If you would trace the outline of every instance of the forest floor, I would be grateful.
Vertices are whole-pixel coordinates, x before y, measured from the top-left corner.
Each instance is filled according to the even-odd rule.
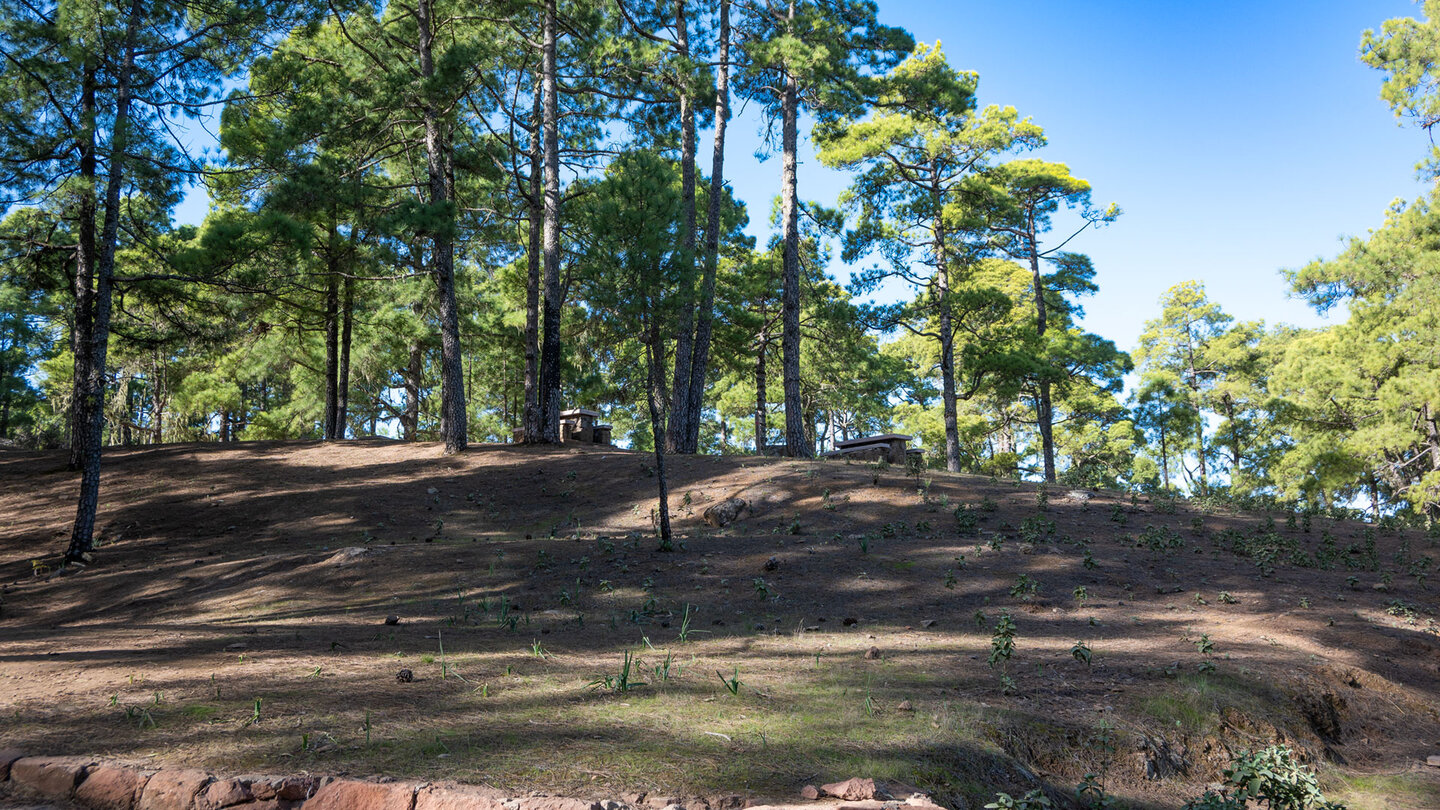
[[[742,457],[669,458],[679,549],[660,553],[650,530],[654,457],[620,450],[484,446],[447,458],[436,445],[374,442],[273,442],[106,449],[97,560],[81,572],[57,572],[79,483],[60,453],[0,452],[0,748],[236,771],[384,774],[589,797],[629,793],[794,800],[803,785],[860,776],[911,783],[957,809],[1041,786],[1062,797],[1091,771],[1134,808],[1175,808],[1216,780],[1233,751],[1287,742],[1322,772],[1330,796],[1358,808],[1440,808],[1440,770],[1422,764],[1440,749],[1440,630],[1436,623],[1436,537],[1319,518],[1292,527],[1285,515],[1196,510],[1190,504],[1104,491],[1075,491],[880,465]],[[1001,667],[987,666],[995,624],[1006,610],[1016,623],[1013,656]],[[723,529],[704,525],[704,509],[732,496],[751,506]]]

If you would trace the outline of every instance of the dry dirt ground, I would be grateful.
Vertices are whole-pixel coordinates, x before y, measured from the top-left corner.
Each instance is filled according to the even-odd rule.
[[[0,747],[229,771],[308,772],[452,780],[581,796],[656,795],[793,799],[802,785],[861,775],[909,782],[958,809],[1041,786],[1062,801],[1088,771],[1133,808],[1175,808],[1215,779],[1233,751],[1281,742],[1294,746],[1352,808],[1440,808],[1440,770],[1420,764],[1440,748],[1440,635],[1436,623],[1436,536],[1317,518],[1215,511],[1112,492],[1082,492],[873,465],[732,457],[671,458],[672,496],[681,548],[661,553],[649,529],[655,487],[650,456],[615,450],[482,446],[449,458],[435,445],[361,441],[188,445],[106,450],[97,561],[80,572],[57,572],[78,483],[59,453],[0,452]],[[729,496],[752,505],[728,527],[705,526],[702,511]],[[1010,660],[988,666],[996,624],[1008,611],[1016,628]]]

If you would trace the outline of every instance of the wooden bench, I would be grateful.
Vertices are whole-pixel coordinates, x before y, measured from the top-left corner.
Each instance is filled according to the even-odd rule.
[[[573,409],[560,413],[560,442],[590,443],[606,445],[612,444],[612,425],[595,423],[600,415],[597,411],[585,409]],[[524,441],[524,428],[515,428],[512,433],[513,442],[518,444]]]
[[[561,442],[593,443],[607,445],[611,444],[612,425],[597,424],[597,419],[602,415],[595,411],[586,409],[573,409],[560,413],[561,425]]]
[[[836,442],[834,451],[824,453],[824,457],[879,461],[883,460],[896,465],[906,465],[908,456],[919,455],[923,458],[923,451],[917,448],[908,448],[908,443],[913,440],[913,436],[898,434],[882,434]]]

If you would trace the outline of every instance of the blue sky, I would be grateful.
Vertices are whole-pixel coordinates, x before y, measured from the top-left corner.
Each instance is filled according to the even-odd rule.
[[[1129,0],[973,0],[966,2],[879,0],[882,21],[908,29],[920,42],[940,40],[953,67],[980,73],[980,104],[1012,105],[1046,129],[1050,145],[1036,156],[1069,164],[1074,174],[1092,181],[1096,203],[1117,202],[1126,212],[1116,223],[1071,244],[1094,259],[1101,292],[1085,301],[1086,327],[1130,350],[1165,289],[1184,280],[1203,280],[1211,298],[1238,318],[1311,326],[1324,322],[1301,301],[1290,298],[1279,270],[1337,254],[1344,239],[1380,225],[1389,201],[1422,193],[1412,168],[1426,148],[1422,132],[1400,127],[1378,95],[1381,74],[1359,63],[1356,54],[1361,33],[1391,17],[1420,15],[1419,6],[1405,0],[1224,0],[1206,3]],[[739,109],[729,131],[726,177],[751,211],[751,231],[763,241],[768,233],[768,213],[779,188],[779,160],[756,161],[762,123],[754,106]],[[806,142],[801,156],[799,193],[805,198],[832,205],[850,178],[820,166]],[[205,214],[204,192],[196,192],[176,214],[181,221],[196,222]],[[709,132],[700,143],[702,165],[709,166]],[[837,263],[831,272],[844,280],[848,271]]]
[[[1301,301],[1289,298],[1279,270],[1337,254],[1344,238],[1381,225],[1389,201],[1422,193],[1412,168],[1427,149],[1422,132],[1400,127],[1378,94],[1382,75],[1357,61],[1360,34],[1392,17],[1420,15],[1420,7],[1404,0],[1233,0],[1207,3],[1034,0],[942,2],[879,0],[881,21],[906,28],[921,42],[940,40],[953,67],[980,73],[980,104],[1012,105],[1046,129],[1050,145],[1036,156],[1069,164],[1074,174],[1092,181],[1096,203],[1116,201],[1126,212],[1116,223],[1071,244],[1094,259],[1100,292],[1085,301],[1086,327],[1130,350],[1165,289],[1184,280],[1202,280],[1211,298],[1236,317],[1311,326],[1323,322]],[[751,209],[752,231],[763,236],[771,199],[778,191],[779,159],[755,163],[759,123],[752,108],[732,123],[726,176]],[[808,149],[799,168],[801,197],[832,204],[849,178],[820,166]]]

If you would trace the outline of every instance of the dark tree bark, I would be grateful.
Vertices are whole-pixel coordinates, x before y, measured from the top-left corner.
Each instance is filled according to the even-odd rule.
[[[348,417],[348,400],[354,302],[353,301],[353,278],[347,275],[343,281],[343,297],[341,305],[341,323],[340,348],[337,400],[335,409],[337,432],[334,438],[343,440],[346,436]]]
[[[71,334],[73,363],[72,397],[69,416],[70,450],[68,466],[71,471],[80,471],[84,464],[84,417],[81,404],[85,395],[84,385],[91,376],[89,347],[93,341],[93,292],[95,265],[96,171],[96,67],[88,60],[83,69],[80,112],[82,127],[78,143],[80,178],[80,196],[77,213],[77,243],[74,289],[75,302]]]
[[[1056,479],[1051,382],[1043,378],[1039,381],[1036,402],[1037,427],[1041,437],[1044,479],[1048,483],[1054,483]],[[1036,239],[1036,225],[1034,211],[1028,213],[1026,226],[1029,237],[1029,258],[1034,286],[1037,320],[1037,334],[1042,342],[1047,330],[1047,311],[1043,278],[1040,267],[1038,245]]]
[[[798,84],[796,78],[787,71],[785,75],[782,104],[782,185],[781,214],[783,234],[782,323],[782,366],[785,413],[786,454],[793,457],[811,457],[813,453],[806,443],[806,428],[801,399],[800,376],[800,291],[801,275],[799,249],[798,208],[796,171],[798,136]],[[793,21],[794,7],[792,2],[788,15]]]
[[[651,314],[646,346],[648,389],[648,401],[656,466],[658,501],[657,527],[660,543],[658,551],[673,551],[672,537],[668,501],[668,486],[664,447],[665,432],[664,419],[665,385],[660,369],[665,359],[659,350],[661,338],[659,321]]]
[[[430,235],[432,272],[437,288],[441,343],[441,436],[447,454],[465,451],[467,443],[467,420],[454,271],[454,228],[452,147],[449,130],[432,101],[426,100],[422,111],[425,133],[429,206],[446,208],[446,223]],[[432,7],[430,0],[419,0],[416,7],[419,41],[420,75],[427,80],[434,76]]]
[[[768,374],[766,363],[768,337],[762,333],[759,340],[755,371],[756,402],[755,421],[755,442],[757,455],[767,455],[767,411],[768,407],[766,386]]]
[[[543,419],[540,405],[542,384],[539,368],[539,310],[541,275],[541,251],[543,219],[542,183],[542,91],[534,94],[530,140],[530,171],[527,203],[528,215],[527,279],[526,298],[526,321],[524,341],[525,363],[523,429],[524,442],[531,443],[543,441]]]
[[[682,449],[684,453],[698,452],[698,438],[713,330],[714,302],[717,275],[722,205],[724,190],[723,173],[726,129],[729,115],[729,0],[721,0],[719,12],[719,70],[716,87],[715,128],[701,295],[696,314],[697,322],[686,409],[690,416]]]
[[[681,245],[676,259],[681,265],[679,276],[679,320],[675,341],[674,373],[667,440],[670,452],[684,452],[692,418],[698,426],[698,415],[690,413],[689,400],[694,348],[694,320],[693,299],[696,237],[696,139],[693,101],[685,84],[679,90],[679,108],[681,124],[681,199],[682,221]],[[685,0],[675,0],[676,49],[682,58],[689,58],[688,22],[685,13]]]
[[[422,388],[423,364],[423,349],[420,341],[416,340],[410,344],[408,369],[404,376],[404,388],[406,395],[406,404],[405,413],[401,421],[402,437],[405,441],[417,441],[420,415],[420,393]]]
[[[123,62],[117,74],[116,109],[111,131],[103,226],[97,253],[94,312],[89,345],[81,347],[89,354],[89,365],[80,398],[76,405],[83,416],[81,485],[76,517],[65,559],[70,562],[87,562],[94,547],[93,536],[98,507],[103,431],[103,411],[115,257],[131,107],[131,81],[135,58],[135,44],[142,18],[142,0],[134,0],[129,12],[125,37]]]
[[[936,275],[939,316],[939,329],[941,348],[942,404],[946,449],[946,469],[950,472],[959,472],[960,468],[952,311],[949,290],[947,235],[942,222],[936,229],[936,254],[937,264]]]
[[[559,150],[556,51],[556,0],[546,0],[544,11],[544,37],[542,67],[542,84],[544,128],[544,205],[542,243],[545,291],[540,376],[542,384],[542,430],[544,441],[552,443],[559,443],[560,382],[562,289],[560,278],[560,223]]]
[[[326,357],[325,366],[325,393],[323,431],[323,439],[327,441],[335,439],[338,409],[339,321],[339,277],[336,271],[335,236],[332,230],[328,260],[329,268],[326,281],[325,316]]]

